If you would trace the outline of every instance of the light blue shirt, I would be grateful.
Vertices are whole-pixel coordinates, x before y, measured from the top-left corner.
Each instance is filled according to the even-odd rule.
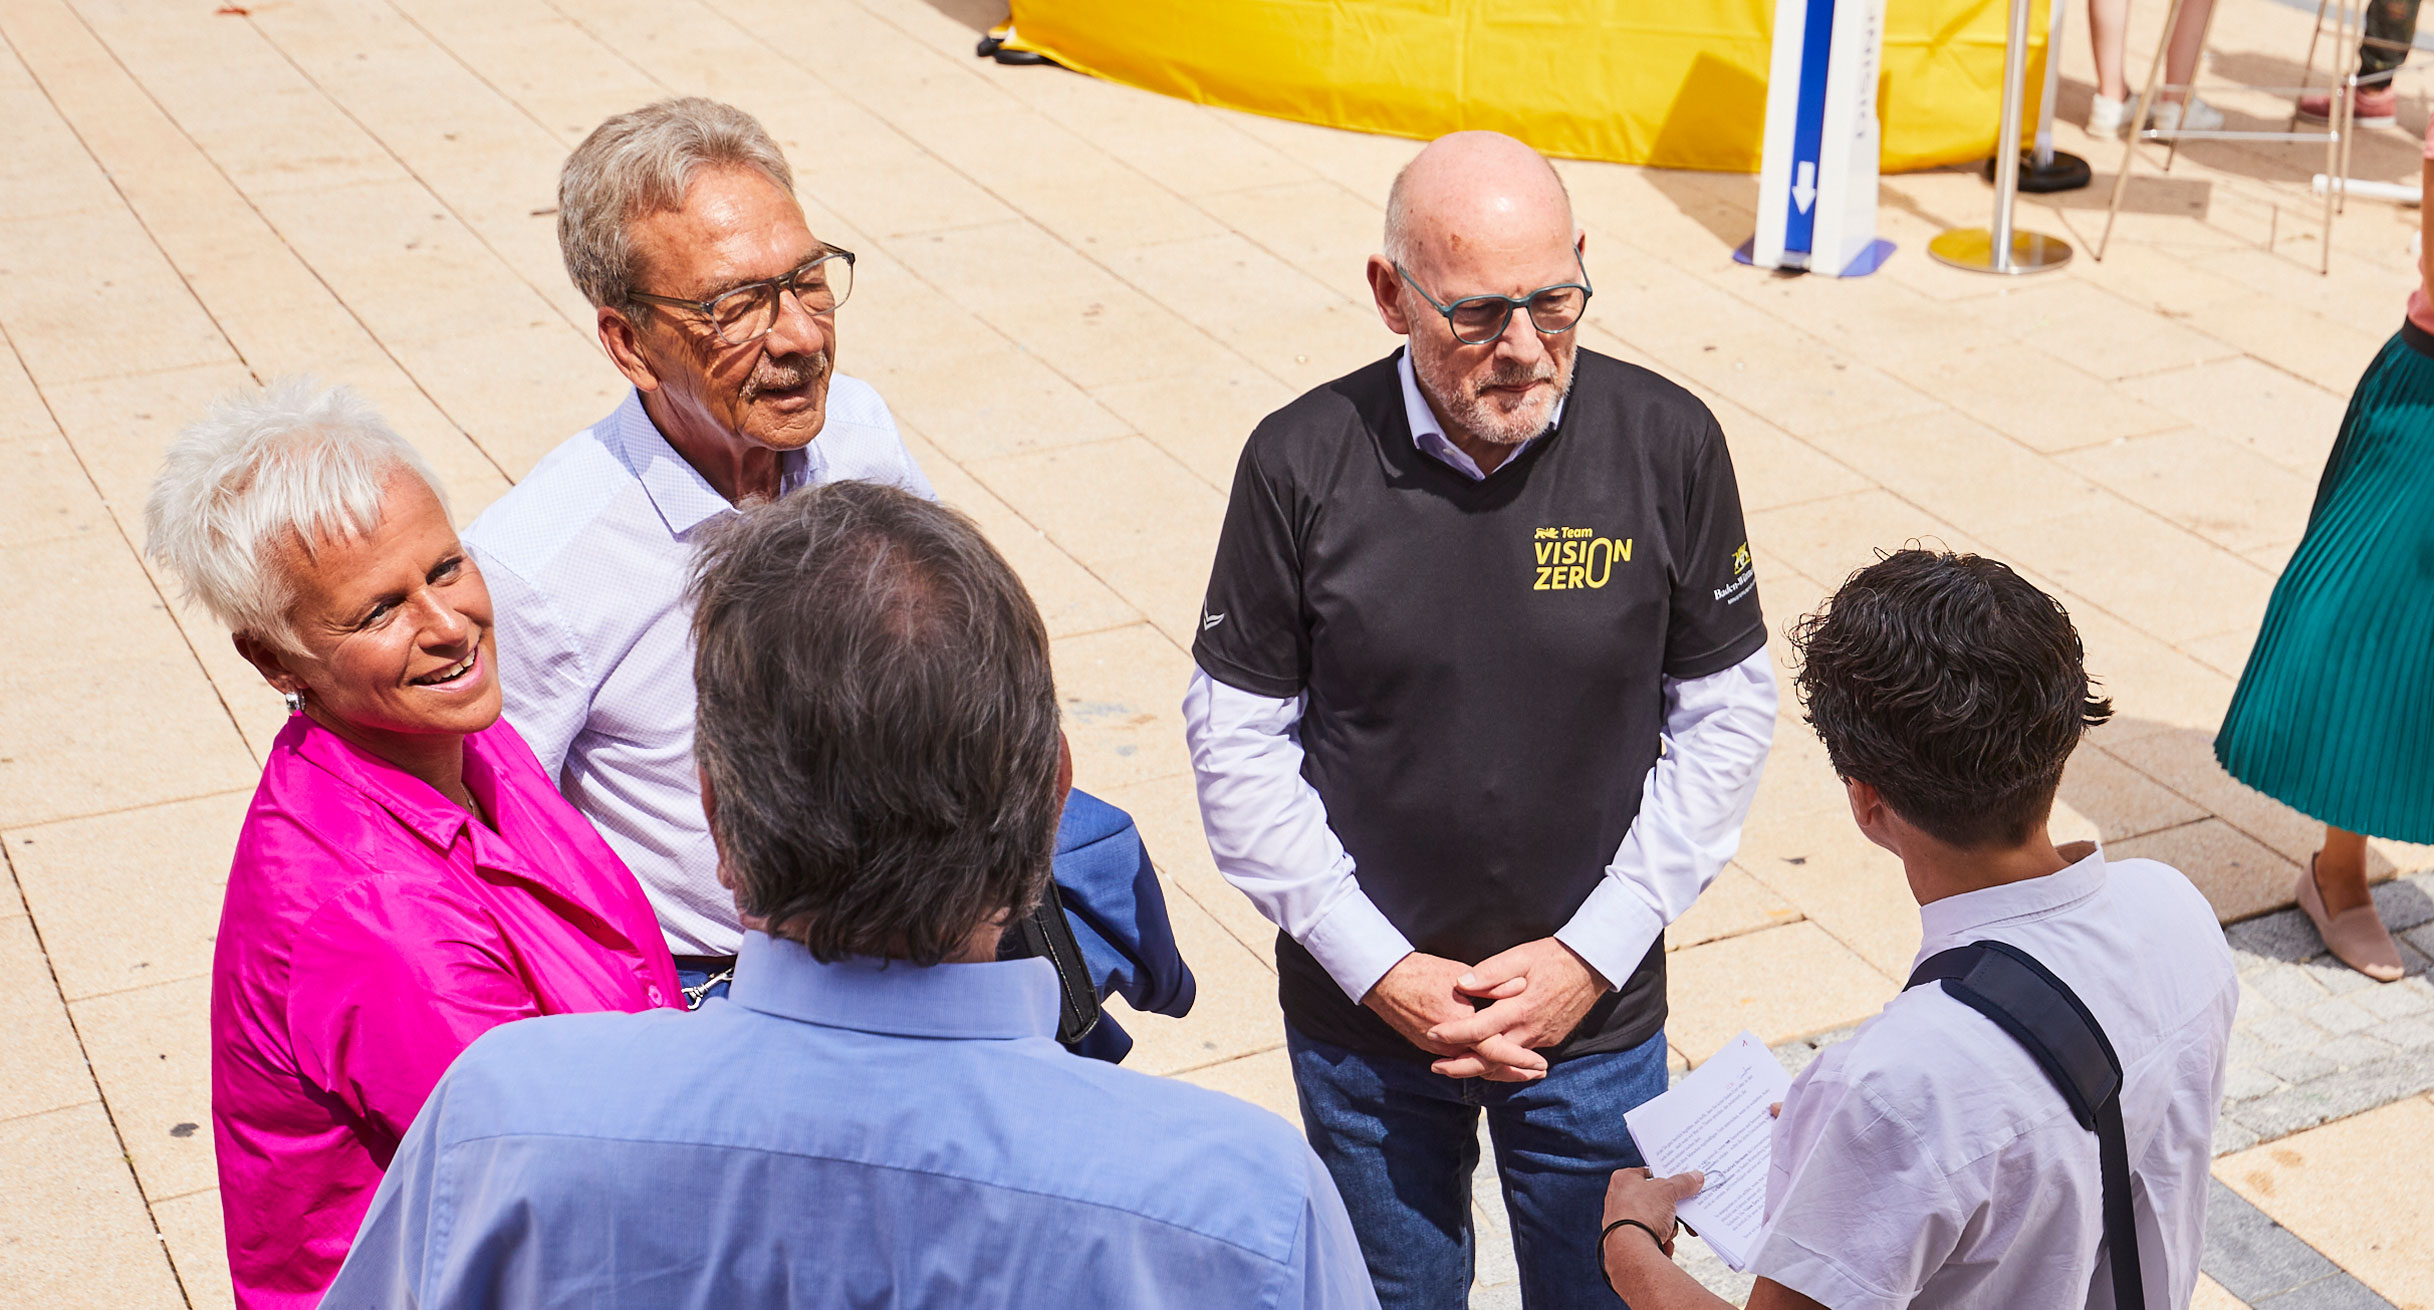
[[[690,615],[683,598],[697,529],[734,509],[661,435],[633,391],[614,413],[559,445],[463,533],[492,591],[505,714],[570,801],[585,813],[644,887],[675,955],[733,954],[742,935],[731,894],[719,885],[693,757],[694,700]],[[935,500],[882,399],[866,383],[840,374],[832,377],[822,432],[809,446],[781,458],[781,493],[848,478],[887,483]]]
[[[1055,1044],[1058,982],[1045,960],[919,967],[857,959],[823,966],[799,945],[748,932],[730,996],[698,1011],[551,1016],[492,1029],[453,1063],[403,1141],[324,1306],[346,1310],[408,1307],[759,1310],[777,1307],[1376,1307],[1366,1270],[1335,1187],[1297,1132],[1274,1115],[1222,1094],[1075,1056]]]

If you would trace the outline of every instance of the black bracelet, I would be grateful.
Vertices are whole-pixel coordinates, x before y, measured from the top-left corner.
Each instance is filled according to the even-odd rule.
[[[1620,1298],[1621,1294],[1613,1288],[1610,1275],[1605,1272],[1603,1256],[1606,1241],[1616,1229],[1626,1226],[1635,1227],[1648,1234],[1661,1253],[1664,1253],[1665,1240],[1657,1235],[1651,1227],[1643,1222],[1632,1218],[1621,1218],[1608,1223],[1601,1231],[1599,1245],[1601,1275],[1610,1291]]]

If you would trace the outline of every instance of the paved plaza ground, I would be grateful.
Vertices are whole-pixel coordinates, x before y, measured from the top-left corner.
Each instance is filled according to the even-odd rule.
[[[711,93],[758,113],[788,147],[815,231],[861,255],[839,366],[878,386],[944,497],[974,514],[1023,573],[1050,622],[1080,783],[1135,813],[1152,846],[1202,992],[1188,1020],[1125,1017],[1141,1041],[1132,1062],[1292,1113],[1266,922],[1215,874],[1199,832],[1178,712],[1200,593],[1239,443],[1265,411],[1392,348],[1360,281],[1388,183],[1413,144],[1205,109],[1047,68],[1006,68],[971,57],[987,0],[178,0],[0,0],[0,561],[0,844],[14,889],[0,890],[0,1304],[54,1307],[223,1307],[229,1299],[208,1120],[207,972],[234,831],[283,708],[207,616],[184,607],[139,558],[141,501],[167,437],[231,387],[296,371],[360,387],[433,458],[467,520],[562,438],[610,410],[620,391],[554,248],[554,176],[566,152],[601,117],[673,93]],[[1755,179],[1567,163],[1597,291],[1582,340],[1684,382],[1719,412],[1738,466],[1766,608],[1776,632],[1876,550],[1919,539],[2001,556],[2065,600],[2120,711],[2071,765],[2061,828],[2185,868],[2227,921],[2247,985],[2201,1306],[2434,1306],[2434,883],[2403,878],[2382,890],[2415,976],[2381,988],[2327,963],[2287,902],[2318,830],[2221,773],[2209,745],[2357,375],[2397,323],[2413,275],[2415,211],[2361,201],[2339,222],[2327,277],[2307,181],[2322,152],[2204,142],[2136,182],[2105,262],[2088,260],[2120,146],[2061,138],[2096,161],[2098,189],[2022,206],[2022,221],[2082,247],[2063,273],[2011,285],[1932,264],[1924,243],[1947,225],[1984,222],[1990,191],[1969,169],[1886,178],[1881,227],[1901,251],[1871,279],[1778,278],[1732,264],[1755,201]],[[1853,831],[1822,753],[1789,705],[1739,859],[1668,937],[1677,1068],[1750,1028],[1794,1061],[1872,1014],[1910,967],[1919,923],[1895,865]],[[2223,0],[2207,75],[2249,85],[2294,81],[2311,5]],[[2414,178],[2426,94],[2412,63],[2398,129],[2366,134],[2354,172],[2392,182]],[[1510,1251],[1484,1242],[1480,1304],[1514,1303]],[[2061,112],[2075,123],[2091,92],[2084,36],[2071,39]],[[2241,125],[2269,126],[2281,101],[2236,89],[2211,96]],[[2381,875],[2434,867],[2434,851],[2378,845]],[[2143,71],[2163,3],[2140,0],[2132,66]]]

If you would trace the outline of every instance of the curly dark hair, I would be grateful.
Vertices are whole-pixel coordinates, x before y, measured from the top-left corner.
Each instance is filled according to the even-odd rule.
[[[2064,607],[1998,560],[1913,547],[1894,552],[1849,576],[1824,609],[1797,622],[1790,637],[1802,660],[1796,680],[1808,722],[1819,735],[1839,776],[1871,784],[1901,817],[1941,841],[1963,848],[2021,845],[2047,819],[2066,761],[2086,730],[2110,719],[2111,701],[2094,694],[2079,636]]]
[[[802,941],[822,962],[857,955],[935,964],[961,948],[974,927],[1002,912],[1025,913],[1044,895],[1063,798],[1058,782],[1062,738],[1045,626],[1021,581],[966,516],[874,482],[840,481],[746,508],[705,532],[693,580],[698,762],[717,799],[711,825],[742,911],[767,919],[774,934]]]

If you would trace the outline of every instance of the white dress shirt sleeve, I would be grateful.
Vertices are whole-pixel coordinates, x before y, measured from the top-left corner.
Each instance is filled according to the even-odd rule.
[[[583,645],[560,619],[555,600],[480,546],[467,541],[491,595],[497,669],[503,693],[503,715],[531,749],[549,778],[557,783],[572,744],[589,719],[596,682],[586,664]]]
[[[1749,1271],[1837,1310],[1903,1310],[1917,1301],[1928,1280],[1961,1246],[1972,1207],[1960,1201],[1935,1152],[1903,1110],[1913,1098],[1890,1102],[1876,1088],[1813,1074],[1795,1081],[1773,1130],[1765,1232]],[[2046,1262],[2047,1253],[2013,1247],[2008,1254]],[[2071,1178],[2058,1176],[2052,1190],[2069,1195]],[[1853,1204],[1854,1194],[1864,1189],[1868,1204]]]
[[[938,494],[915,458],[909,447],[900,442],[898,447],[901,457],[900,469],[896,484],[902,489],[925,500],[934,502],[939,499]]]
[[[1685,912],[1735,854],[1772,738],[1779,697],[1770,656],[1763,648],[1739,664],[1715,674],[1689,680],[1665,679],[1664,751],[1645,782],[1639,811],[1602,879],[1556,937],[1601,974],[1612,988],[1629,977],[1668,924]]]
[[[893,482],[900,489],[934,503],[939,497],[902,435],[891,409],[875,391],[869,391],[870,401],[875,407],[892,445],[898,466]]]
[[[1301,773],[1304,754],[1297,734],[1303,700],[1263,697],[1219,682],[1195,668],[1182,706],[1205,830],[1217,870],[1267,917],[1310,953],[1351,1000],[1358,1004],[1384,974],[1414,948],[1358,886],[1353,861],[1329,826],[1323,800]]]

